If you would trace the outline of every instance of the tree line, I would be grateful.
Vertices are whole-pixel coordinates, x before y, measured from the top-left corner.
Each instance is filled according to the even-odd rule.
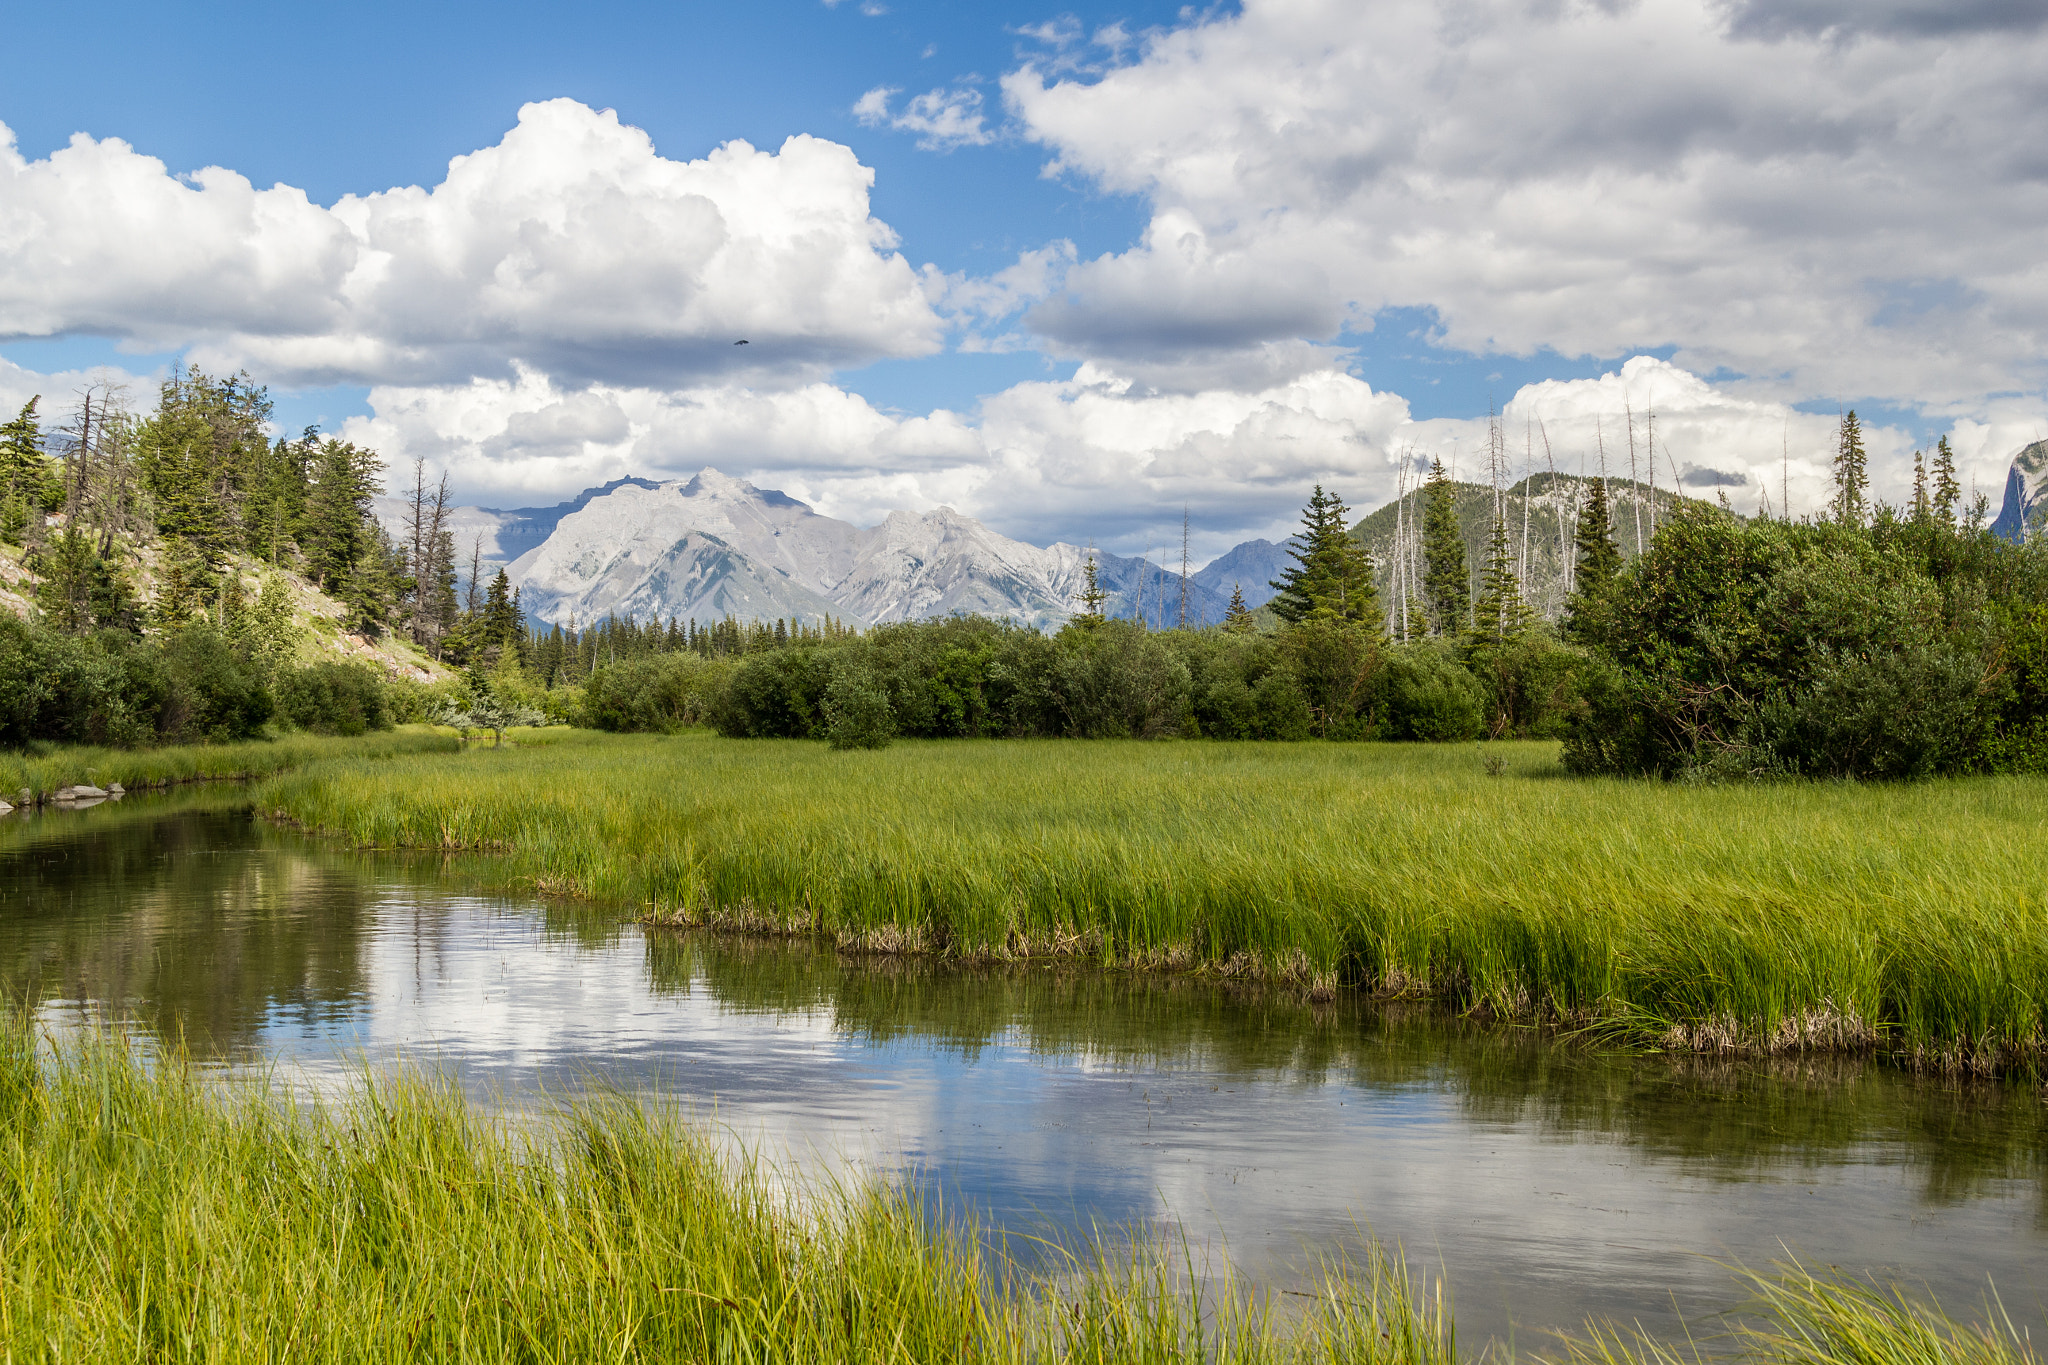
[[[129,414],[118,391],[95,387],[47,434],[34,401],[0,430],[0,535],[23,546],[40,579],[37,620],[0,624],[0,741],[66,736],[112,743],[226,734],[274,718],[344,726],[439,714],[541,714],[620,731],[711,725],[728,735],[806,737],[870,746],[899,735],[1388,739],[1558,738],[1574,772],[1719,777],[1786,775],[1880,777],[2048,767],[2048,551],[1991,534],[1982,497],[1965,507],[1947,439],[1915,457],[1913,493],[1903,508],[1872,501],[1860,421],[1842,417],[1827,510],[1799,520],[1685,500],[1659,515],[1637,556],[1623,555],[1608,479],[1586,480],[1570,542],[1570,592],[1556,621],[1533,611],[1498,492],[1478,574],[1471,573],[1452,484],[1439,461],[1427,473],[1412,572],[1388,578],[1366,553],[1340,496],[1312,489],[1267,613],[1251,611],[1240,586],[1220,627],[1166,630],[1107,617],[1091,561],[1071,620],[1052,633],[970,616],[857,630],[844,623],[604,620],[565,627],[532,624],[502,569],[485,585],[474,541],[464,580],[447,482],[416,464],[395,539],[371,512],[384,467],[373,451],[314,432],[272,438],[269,396],[245,379],[185,371],[166,382],[146,419]],[[468,675],[425,700],[363,674],[310,676],[292,666],[294,624],[278,568],[302,573],[341,604],[351,629],[397,632]]]

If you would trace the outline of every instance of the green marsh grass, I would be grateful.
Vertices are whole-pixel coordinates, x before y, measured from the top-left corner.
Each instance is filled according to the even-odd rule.
[[[2002,776],[1910,785],[1814,784],[1708,787],[1567,778],[1547,743],[1468,746],[974,741],[899,743],[884,751],[838,752],[800,742],[577,734],[538,748],[315,764],[269,781],[256,796],[263,812],[360,846],[484,851],[472,870],[485,882],[629,905],[656,920],[831,937],[844,948],[985,958],[1075,957],[1110,965],[1289,981],[1317,995],[1343,985],[1442,998],[1487,1018],[1544,1021],[1646,1046],[1714,1052],[1885,1051],[1918,1064],[1983,1072],[2042,1068],[2048,1029],[2048,783]]]
[[[1397,1260],[1375,1253],[1358,1265],[1334,1265],[1306,1312],[1284,1313],[1227,1276],[1201,1289],[1165,1247],[1105,1244],[1054,1260],[1055,1274],[1034,1275],[983,1249],[973,1227],[939,1217],[915,1195],[864,1179],[792,1189],[756,1160],[722,1155],[711,1134],[674,1113],[619,1097],[582,1101],[518,1126],[473,1110],[455,1089],[417,1076],[368,1076],[352,1093],[306,1105],[259,1083],[211,1080],[176,1058],[149,1064],[118,1040],[92,1036],[44,1049],[17,1022],[0,1045],[0,1357],[10,1360],[325,1361],[1197,1361],[1368,1360],[1450,1365],[1448,1319],[1412,1287]]]
[[[1370,1244],[1358,1258],[1322,1262],[1300,1290],[1262,1292],[1145,1239],[1099,1243],[1022,1267],[961,1220],[940,1218],[914,1194],[860,1177],[793,1188],[757,1159],[724,1155],[711,1134],[671,1111],[617,1096],[571,1103],[518,1124],[474,1110],[454,1087],[417,1076],[368,1074],[349,1092],[312,1101],[258,1081],[225,1080],[99,1034],[46,1046],[16,1019],[0,1036],[0,1357],[10,1361],[303,1361],[1190,1362],[1453,1365],[1461,1358],[1442,1280],[1417,1284],[1399,1254]],[[1764,1299],[1722,1358],[1800,1365],[1910,1365],[1946,1361],[2036,1365],[2024,1342],[1997,1326],[1961,1325],[1900,1293],[1797,1273],[1754,1279]],[[1563,1345],[1571,1365],[1676,1365],[1684,1351],[1596,1324]]]
[[[13,805],[24,788],[40,799],[67,786],[84,784],[105,787],[116,782],[131,790],[189,782],[266,777],[316,761],[345,757],[365,759],[452,752],[460,746],[452,731],[436,733],[422,726],[353,737],[327,737],[305,734],[214,745],[191,745],[132,750],[82,746],[38,746],[26,751],[0,751],[0,797]]]

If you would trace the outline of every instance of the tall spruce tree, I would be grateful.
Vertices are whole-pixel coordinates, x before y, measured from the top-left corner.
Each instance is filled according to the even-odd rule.
[[[1378,624],[1381,613],[1369,559],[1347,526],[1349,510],[1341,499],[1316,485],[1301,517],[1302,528],[1287,549],[1296,563],[1270,584],[1277,592],[1270,605],[1282,620],[1293,623],[1317,616]]]
[[[1933,477],[1932,513],[1936,522],[1953,530],[1957,525],[1957,511],[1961,490],[1956,475],[1954,455],[1944,434],[1938,441],[1932,467]]]
[[[1835,495],[1833,509],[1836,521],[1845,526],[1861,526],[1866,516],[1867,462],[1858,416],[1852,408],[1842,417],[1838,433],[1838,448],[1834,463]]]
[[[1580,512],[1575,530],[1576,564],[1573,579],[1578,590],[1603,593],[1621,570],[1622,555],[1614,534],[1610,506],[1604,480],[1594,480],[1590,484],[1586,501]]]
[[[1110,594],[1100,586],[1098,566],[1094,553],[1091,549],[1087,554],[1083,567],[1084,586],[1079,596],[1080,611],[1072,618],[1074,623],[1089,628],[1101,625],[1104,621],[1103,607]]]
[[[247,522],[249,488],[261,480],[272,449],[265,430],[273,409],[267,391],[240,374],[220,381],[191,366],[167,380],[160,391],[158,411],[136,431],[133,441],[141,481],[153,501],[159,536],[184,543],[208,576],[217,572],[230,552],[245,547],[244,534],[251,534]]]
[[[30,398],[14,419],[0,427],[0,540],[17,545],[24,543],[32,526],[40,526],[41,515],[61,505],[63,487],[45,450],[44,437],[37,414],[39,396]]]
[[[347,608],[351,629],[369,630],[381,622],[387,606],[395,554],[374,517],[372,500],[381,487],[382,462],[374,452],[329,437],[313,452],[304,545],[307,574]]]
[[[1514,551],[1501,510],[1497,507],[1493,530],[1489,536],[1487,560],[1481,583],[1481,595],[1473,610],[1472,638],[1481,646],[1497,646],[1519,638],[1528,630],[1531,613],[1525,602],[1515,564]]]
[[[1225,631],[1238,634],[1251,633],[1257,630],[1255,618],[1244,597],[1240,584],[1234,583],[1232,597],[1223,624]]]
[[[1439,459],[1434,461],[1425,488],[1426,502],[1423,521],[1424,596],[1432,634],[1458,633],[1467,624],[1470,589],[1464,543],[1456,509],[1456,491]]]
[[[1910,516],[1914,524],[1925,525],[1931,521],[1932,513],[1924,454],[1916,449],[1914,457],[1914,477]]]
[[[122,574],[96,551],[94,539],[73,523],[43,543],[29,561],[40,580],[36,594],[37,606],[45,622],[69,634],[85,635],[101,629],[118,628],[134,629],[137,624],[131,590]]]

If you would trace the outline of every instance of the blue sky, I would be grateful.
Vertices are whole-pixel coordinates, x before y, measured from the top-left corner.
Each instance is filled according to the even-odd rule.
[[[13,72],[0,111],[27,156],[45,156],[78,132],[120,137],[179,171],[221,164],[262,185],[283,181],[323,203],[400,184],[435,184],[452,155],[494,142],[522,103],[561,96],[617,110],[671,156],[691,158],[735,137],[769,148],[796,132],[844,141],[876,172],[874,213],[901,233],[909,253],[951,271],[992,271],[1048,239],[1072,239],[1083,258],[1123,249],[1144,230],[1146,203],[1063,176],[1043,177],[1044,149],[1015,139],[933,153],[904,133],[861,126],[851,107],[874,86],[993,88],[997,75],[1047,48],[1027,31],[1054,22],[1093,32],[1118,24],[1135,34],[1176,24],[1186,8],[1178,4],[1014,7],[892,2],[873,15],[856,0],[771,0],[756,4],[609,5],[566,16],[553,4],[326,7],[207,6],[198,13],[140,5],[116,6],[94,43],[96,80],[81,83],[63,63],[36,64]],[[1419,417],[1481,414],[1533,379],[1596,376],[1625,356],[1476,355],[1429,342],[1434,320],[1425,309],[1389,309],[1371,330],[1345,329],[1338,339],[1357,351],[1356,371],[1374,386],[1403,393]],[[1075,367],[1035,353],[952,354],[906,362],[884,361],[849,372],[846,382],[881,406],[904,411],[970,407],[979,394]],[[101,337],[0,345],[0,353],[33,368],[171,362],[174,353],[123,354]],[[279,391],[280,420],[294,427],[368,411],[366,387]],[[24,17],[29,48],[60,52],[72,38],[71,16],[46,7]],[[226,66],[232,79],[193,79]]]
[[[1158,532],[1157,506],[1191,504],[1209,541],[1283,524],[1308,480],[1330,479],[1363,506],[1387,496],[1415,455],[1483,448],[1486,413],[1546,423],[1577,448],[1647,401],[1715,487],[1757,488],[1794,438],[1819,481],[1831,414],[1852,403],[1879,415],[1880,487],[1938,434],[1950,433],[1986,482],[2044,414],[2038,236],[2048,172],[2016,151],[2048,132],[2033,79],[2043,28],[2005,6],[1807,3],[1792,19],[1739,0],[1648,0],[1620,11],[1475,3],[975,6],[787,0],[751,5],[101,6],[83,39],[75,14],[47,6],[11,17],[14,62],[0,105],[23,171],[0,194],[26,248],[0,284],[1,399],[107,365],[146,378],[179,357],[246,366],[277,393],[283,426],[312,422],[450,469],[477,500],[528,501],[626,471],[673,473],[714,461],[861,520],[894,505],[955,504],[1017,534],[1048,539],[1081,518],[1126,547]],[[682,239],[673,196],[640,204],[646,183],[737,139],[764,153],[753,188],[710,192],[732,241],[746,220],[785,277],[773,306],[700,285],[725,266]],[[464,321],[522,248],[491,216],[528,212],[590,250],[576,281],[494,323]],[[475,154],[541,197],[432,207],[408,229],[329,214],[344,197],[443,184],[451,158]],[[442,326],[361,307],[361,261],[438,231],[459,244],[433,260]],[[807,257],[753,195],[835,177],[843,239]],[[245,211],[234,190],[183,194],[103,142],[118,138],[177,178],[210,166],[302,191],[316,213]],[[605,109],[651,140],[652,155],[626,148],[615,186],[576,162]],[[864,202],[839,163],[777,155],[792,136],[845,148],[873,177]],[[606,331],[574,306],[593,296],[645,302],[647,316]],[[128,308],[108,281],[155,271],[163,295]],[[523,109],[550,101],[552,132],[514,145]],[[714,354],[738,330],[761,330],[752,352]],[[213,297],[246,263],[248,297]],[[77,132],[98,140],[90,156],[58,156]],[[621,195],[634,226],[602,216]]]

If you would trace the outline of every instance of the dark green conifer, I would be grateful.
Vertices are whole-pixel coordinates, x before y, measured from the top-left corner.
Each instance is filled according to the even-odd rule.
[[[1938,441],[1932,468],[1933,478],[1932,514],[1936,522],[1953,530],[1957,524],[1957,510],[1961,489],[1956,476],[1955,461],[1946,436],[1942,435]]]
[[[131,591],[117,568],[99,555],[92,539],[75,522],[43,544],[30,561],[39,579],[35,601],[44,621],[67,633],[85,635],[104,628],[132,628],[136,625]]]
[[[1382,617],[1369,559],[1347,526],[1348,509],[1340,498],[1316,485],[1301,517],[1303,527],[1287,548],[1296,563],[1270,584],[1277,592],[1270,604],[1281,620],[1295,624],[1314,616],[1377,624]]]
[[[1604,478],[1590,482],[1586,502],[1580,511],[1575,534],[1576,561],[1572,594],[1566,605],[1564,626],[1567,634],[1588,641],[1595,632],[1595,623],[1622,565],[1622,555],[1613,533],[1611,510]]]
[[[1835,518],[1842,525],[1859,526],[1863,524],[1866,510],[1867,462],[1857,415],[1852,408],[1841,419],[1838,435],[1838,449],[1834,463],[1835,497],[1833,507]]]
[[[1487,560],[1481,583],[1481,595],[1474,609],[1472,635],[1475,642],[1483,646],[1497,646],[1519,638],[1528,628],[1531,615],[1522,594],[1511,544],[1503,514],[1496,508],[1495,524],[1489,538]]]
[[[1456,491],[1439,459],[1432,463],[1431,473],[1425,485],[1426,501],[1423,530],[1424,594],[1433,634],[1456,633],[1467,623],[1470,590],[1463,538],[1456,509]]]
[[[1238,634],[1251,633],[1257,630],[1256,620],[1243,595],[1241,585],[1234,583],[1232,597],[1223,624],[1225,631]]]
[[[1916,449],[1914,459],[1914,478],[1911,508],[1911,519],[1915,524],[1924,525],[1931,521],[1932,513],[1925,462],[1923,452]]]
[[[1084,586],[1079,596],[1081,611],[1074,616],[1073,621],[1077,624],[1090,628],[1101,624],[1105,620],[1102,609],[1109,595],[1099,584],[1097,563],[1092,549],[1088,554],[1083,566]]]
[[[0,540],[18,545],[23,543],[32,527],[40,524],[40,515],[61,505],[62,485],[46,452],[44,438],[37,416],[39,397],[32,397],[14,419],[0,426]]]

